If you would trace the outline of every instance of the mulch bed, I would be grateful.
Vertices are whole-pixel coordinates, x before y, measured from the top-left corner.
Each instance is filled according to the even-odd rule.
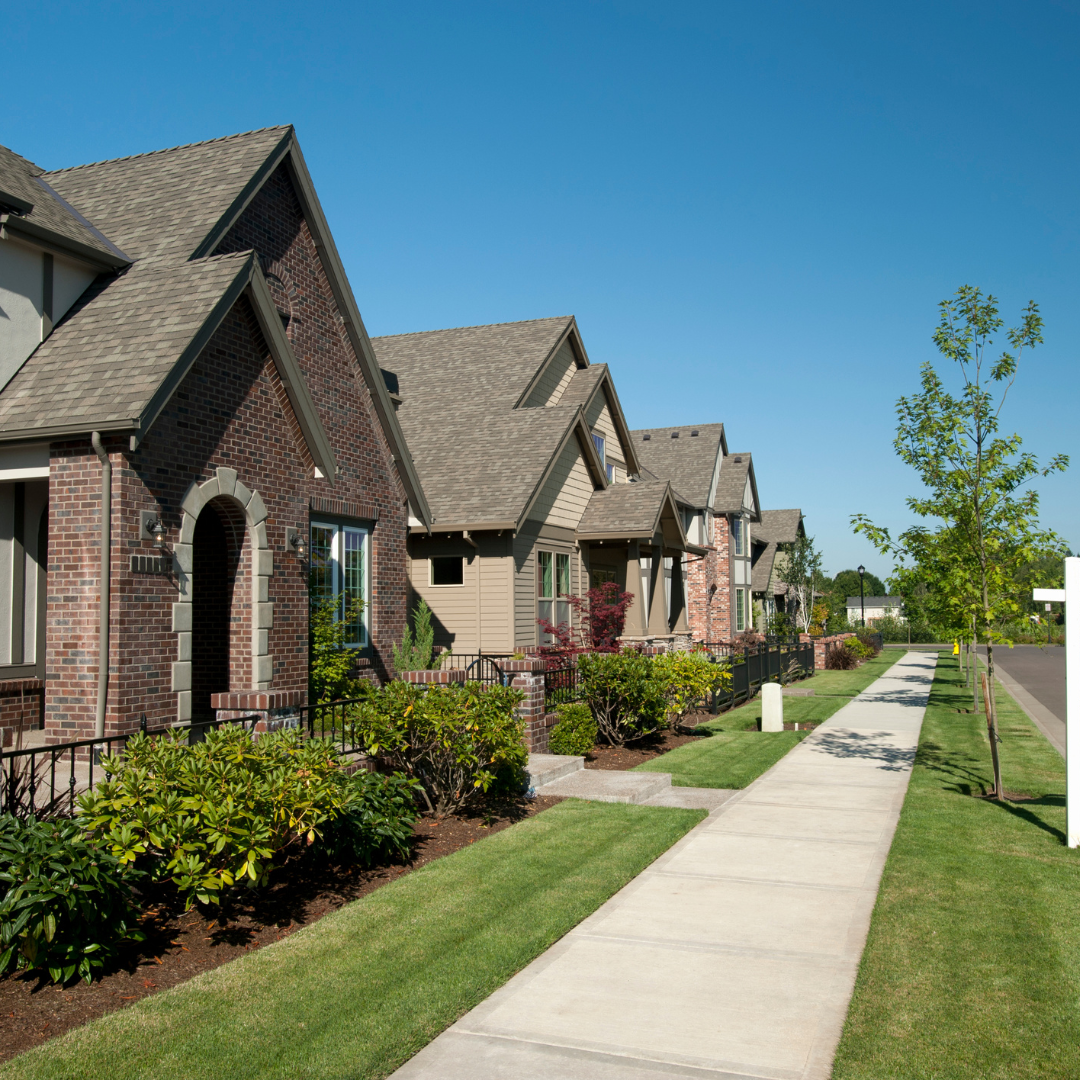
[[[241,893],[228,909],[217,911],[194,910],[187,912],[164,905],[149,908],[141,921],[148,938],[119,956],[113,969],[90,984],[80,982],[59,988],[30,974],[0,976],[0,1061],[4,1061],[55,1036],[273,942],[426,863],[449,854],[563,801],[555,796],[538,796],[533,799],[493,800],[440,822],[427,816],[417,823],[411,859],[406,863],[365,869],[318,866],[302,860],[276,871],[267,889],[246,899]]]

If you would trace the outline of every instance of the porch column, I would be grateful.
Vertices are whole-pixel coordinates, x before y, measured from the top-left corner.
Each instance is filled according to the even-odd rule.
[[[686,587],[683,578],[683,552],[673,551],[669,554],[673,561],[672,574],[672,633],[686,633],[690,630],[687,617]]]
[[[645,637],[647,597],[643,596],[640,556],[640,544],[638,540],[630,540],[626,568],[626,591],[633,594],[635,600],[627,612],[623,635],[630,637]]]
[[[652,550],[652,570],[650,575],[651,587],[651,600],[649,608],[648,635],[657,635],[661,636],[669,634],[668,608],[664,578],[663,548],[661,538],[654,538]]]

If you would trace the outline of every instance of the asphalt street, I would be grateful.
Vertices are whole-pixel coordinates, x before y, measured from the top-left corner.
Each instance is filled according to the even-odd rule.
[[[1057,749],[1064,754],[1066,705],[1065,649],[1060,646],[1017,645],[1011,648],[999,646],[994,649],[995,667],[1001,682],[1031,717]],[[985,659],[985,648],[980,647],[980,654]]]

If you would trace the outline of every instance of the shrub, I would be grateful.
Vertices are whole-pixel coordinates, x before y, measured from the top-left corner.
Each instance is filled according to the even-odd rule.
[[[742,649],[755,647],[765,642],[765,637],[760,632],[752,628],[739,633],[734,639],[732,643],[736,649]]]
[[[10,815],[1,815],[0,826],[0,975],[10,969],[43,969],[54,982],[63,983],[77,976],[91,982],[94,970],[102,967],[123,940],[142,940],[143,932],[134,928],[135,914],[130,902],[129,882],[132,876],[118,859],[87,840],[84,830],[72,821],[39,822],[34,817],[22,822]]]
[[[366,867],[394,858],[406,858],[410,852],[414,826],[418,818],[416,803],[416,782],[400,775],[386,775],[360,770],[348,777],[342,811],[327,823],[320,849],[329,861],[341,865],[358,865]]]
[[[592,750],[596,743],[598,732],[597,724],[587,705],[580,703],[559,705],[556,710],[559,720],[552,729],[550,735],[549,747],[552,754],[563,755],[585,756]]]
[[[521,692],[504,686],[483,686],[474,682],[458,685],[417,686],[394,681],[355,708],[353,718],[355,732],[373,758],[419,782],[419,790],[429,810],[440,817],[453,813],[480,794],[486,793],[499,776],[509,788],[521,787],[528,755],[523,744],[524,722],[513,712],[524,696]]]
[[[362,601],[357,600],[350,604],[345,619],[340,618],[343,595],[338,594],[322,600],[312,600],[309,615],[310,682],[314,699],[321,703],[342,698],[349,688],[351,676],[355,668],[358,650],[347,648],[349,626],[359,620],[363,607]]]
[[[430,669],[433,665],[434,639],[434,628],[431,622],[432,614],[425,600],[421,599],[414,612],[412,629],[407,624],[400,645],[393,647],[393,665],[396,672]]]
[[[846,648],[844,644],[835,644],[827,648],[825,659],[825,670],[852,670],[858,667],[858,659],[851,649]]]
[[[715,689],[729,686],[732,678],[726,667],[710,661],[707,654],[697,651],[688,652],[678,651],[666,653],[653,660],[653,673],[662,682],[669,705],[669,719],[677,721]]]
[[[597,722],[599,734],[611,745],[621,746],[661,730],[666,724],[667,702],[663,682],[653,674],[653,660],[636,651],[627,649],[617,653],[582,655],[578,662],[582,680],[584,698]]]
[[[868,652],[863,654],[868,658],[878,655],[881,651],[876,634],[869,631],[861,631],[857,633],[857,640]]]
[[[871,658],[877,654],[877,650],[871,642],[865,641],[858,637],[847,639],[843,644],[858,660],[862,660]]]
[[[188,908],[195,901],[218,903],[222,892],[242,882],[251,887],[265,882],[276,858],[314,844],[327,822],[346,810],[353,798],[340,754],[321,740],[304,740],[294,731],[265,734],[257,740],[237,725],[208,731],[203,742],[186,746],[179,734],[152,739],[138,733],[129,740],[123,757],[107,756],[101,760],[108,779],[79,798],[81,824],[123,863],[135,865],[156,882],[171,881],[185,898]]]

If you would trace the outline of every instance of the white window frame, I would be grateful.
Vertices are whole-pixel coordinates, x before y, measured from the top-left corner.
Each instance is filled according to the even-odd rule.
[[[429,587],[442,589],[463,588],[465,585],[465,576],[464,572],[466,561],[465,556],[428,556],[429,570]],[[462,568],[462,581],[457,583],[445,584],[436,584],[434,581],[434,563],[437,558],[456,558],[460,560]]]
[[[606,467],[606,438],[592,431],[591,436],[602,465]]]
[[[736,632],[740,633],[746,630],[746,603],[745,596],[746,590],[737,588],[735,591],[736,597],[736,608],[735,612]]]
[[[568,601],[561,598],[572,594],[573,563],[570,553],[538,548],[536,562],[536,608],[537,626],[540,644],[553,644],[555,639],[539,626],[539,620],[543,619],[555,626],[564,624],[573,627],[572,608]],[[541,594],[541,568],[544,556],[549,556],[551,560],[551,596]],[[562,558],[566,560],[566,593],[561,593],[559,589],[559,562]],[[540,606],[547,605],[546,609]]]
[[[734,554],[741,557],[744,553],[743,530],[743,523],[742,518],[732,518],[731,526]]]
[[[371,576],[371,530],[363,526],[323,520],[312,520],[310,525],[311,535],[310,549],[312,561],[316,558],[315,529],[326,529],[331,531],[330,560],[332,575],[331,593],[335,595],[341,594],[341,608],[335,613],[338,620],[342,619],[348,598],[344,594],[346,588],[344,563],[348,539],[355,537],[359,538],[362,563],[362,580],[360,594],[363,605],[360,621],[361,639],[344,643],[348,649],[366,649],[370,646]]]

